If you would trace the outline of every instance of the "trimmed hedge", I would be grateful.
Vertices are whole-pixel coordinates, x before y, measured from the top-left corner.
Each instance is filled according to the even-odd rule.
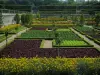
[[[71,27],[76,26],[72,24],[57,24],[59,25],[55,25],[55,26],[60,28]],[[34,27],[52,27],[52,24],[44,24],[46,25],[42,24],[44,25],[40,24],[38,25],[34,24],[34,25],[31,26]]]
[[[40,58],[34,57],[36,58],[29,58],[31,59],[25,58],[16,59],[14,58],[1,58],[0,61],[0,75],[100,75],[100,58]]]

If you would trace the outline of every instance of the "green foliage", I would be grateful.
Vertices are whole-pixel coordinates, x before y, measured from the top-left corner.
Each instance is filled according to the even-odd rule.
[[[58,39],[59,38],[62,40],[82,40],[78,35],[74,33],[70,30],[71,31],[57,31],[57,33],[59,33]]]
[[[83,25],[84,25],[84,20],[85,22],[84,17],[84,16],[83,13],[80,17],[80,24]]]
[[[40,18],[40,14],[39,12],[36,14],[36,18]]]
[[[0,15],[0,27],[3,25],[2,14],[1,12]]]
[[[72,31],[69,29],[58,29],[55,31]]]
[[[62,40],[64,41],[60,40],[61,42],[60,41],[59,46],[56,42],[55,44],[55,40],[53,40],[53,46],[57,46],[66,47],[76,47],[85,46],[89,46],[86,42],[77,40]],[[56,41],[57,41],[57,40],[56,39]]]
[[[21,17],[21,22],[23,26],[25,23],[25,14],[22,14]]]
[[[4,58],[0,59],[0,75],[99,75],[100,73],[100,58],[82,58],[84,59],[78,58],[57,58],[59,57],[55,58],[39,58],[35,57],[37,58],[29,58],[31,59],[25,58],[16,59],[14,58]]]
[[[20,24],[20,15],[18,14],[17,13],[14,17],[14,21],[16,21],[16,24]]]
[[[96,26],[98,26],[100,22],[100,15],[98,13],[95,17]]]
[[[54,41],[53,42],[53,46],[58,46],[64,47],[62,46],[67,47],[67,46],[70,47],[68,46],[72,47],[75,46],[73,47],[78,46],[76,47],[85,46],[91,46],[87,43],[80,37],[69,29],[63,29],[65,30],[62,29],[58,29],[56,32],[57,35],[56,36]],[[61,43],[56,43],[59,42],[60,39],[60,42]],[[59,41],[58,39],[56,38],[59,38]],[[59,44],[60,45],[58,45],[58,44]]]
[[[68,4],[73,4],[74,2],[74,0],[68,0]]]
[[[0,28],[0,33],[3,33],[7,31],[10,32],[13,30],[14,30],[19,27],[21,26],[18,24],[11,24],[13,25],[9,25],[2,28]]]
[[[33,30],[29,31],[25,33],[24,33],[18,38],[26,38],[28,39],[33,38],[37,38],[35,39],[40,38],[40,39],[47,38],[54,38],[54,35],[52,31],[48,32],[50,31],[46,31],[36,30]]]
[[[0,34],[0,42],[4,41],[5,40],[6,40],[5,34]],[[9,37],[13,36],[9,34],[8,37]]]
[[[91,31],[89,32],[93,31],[93,29],[89,27],[81,27],[77,26],[79,27],[74,27],[80,31],[88,31],[86,32]]]
[[[29,27],[32,25],[33,19],[33,14],[22,14],[21,17],[21,23],[26,26]]]
[[[43,38],[41,39],[46,38],[56,38],[54,39],[59,38],[61,39],[59,40],[63,40],[61,41],[66,40],[84,40],[77,35],[78,34],[73,33],[70,29],[66,29],[66,31],[61,31],[60,29],[60,32],[58,28],[58,30],[54,32],[55,31],[50,31],[36,30],[32,30],[22,34],[19,38]]]
[[[26,14],[25,17],[25,25],[28,27],[32,25],[33,19],[33,15],[31,14]]]

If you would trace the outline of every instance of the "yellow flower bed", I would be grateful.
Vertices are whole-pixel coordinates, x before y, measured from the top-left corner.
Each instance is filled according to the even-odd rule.
[[[12,24],[5,26],[1,28],[0,29],[1,32],[8,31],[12,29],[14,29],[20,26],[20,24]]]
[[[64,75],[62,74],[66,75],[68,74],[69,75],[89,75],[87,74],[95,75],[99,75],[100,71],[99,73],[100,67],[100,58],[58,58],[60,57],[54,58],[40,58],[34,57],[36,58],[29,58],[31,59],[25,58],[16,59],[14,58],[1,58],[0,61],[0,74],[3,73],[5,75],[9,75],[7,74],[12,75]]]

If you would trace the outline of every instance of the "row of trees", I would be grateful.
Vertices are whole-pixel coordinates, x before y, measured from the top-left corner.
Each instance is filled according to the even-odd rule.
[[[33,15],[31,14],[25,14],[19,15],[21,14],[16,14],[14,18],[14,22],[15,20],[16,24],[20,24],[20,22],[23,26],[24,25],[28,27],[32,24],[33,20]]]
[[[20,23],[25,26],[29,27],[32,23],[33,19],[33,15],[31,14],[25,14],[19,15],[21,14],[16,14],[14,18],[14,22],[15,20],[16,24],[20,24]],[[7,29],[4,34],[5,34],[6,40],[6,48],[7,46],[7,40],[9,33]],[[14,29],[17,30],[18,30],[18,26],[17,28]]]
[[[83,14],[79,15],[81,16],[72,16],[71,19],[73,22],[73,23],[77,25],[82,25],[80,26],[84,25],[86,20]],[[95,26],[98,26],[100,22],[100,14],[96,14],[98,15],[95,15],[91,17],[92,21],[96,22],[95,23],[94,27]]]

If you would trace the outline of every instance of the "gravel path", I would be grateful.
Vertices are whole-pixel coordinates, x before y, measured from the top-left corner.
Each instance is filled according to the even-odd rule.
[[[94,41],[89,39],[85,36],[81,34],[72,28],[70,29],[77,34],[90,44],[94,46],[94,47],[100,51],[100,45],[99,45],[95,43],[94,42]]]
[[[45,39],[43,48],[52,48],[52,40],[46,40]]]

